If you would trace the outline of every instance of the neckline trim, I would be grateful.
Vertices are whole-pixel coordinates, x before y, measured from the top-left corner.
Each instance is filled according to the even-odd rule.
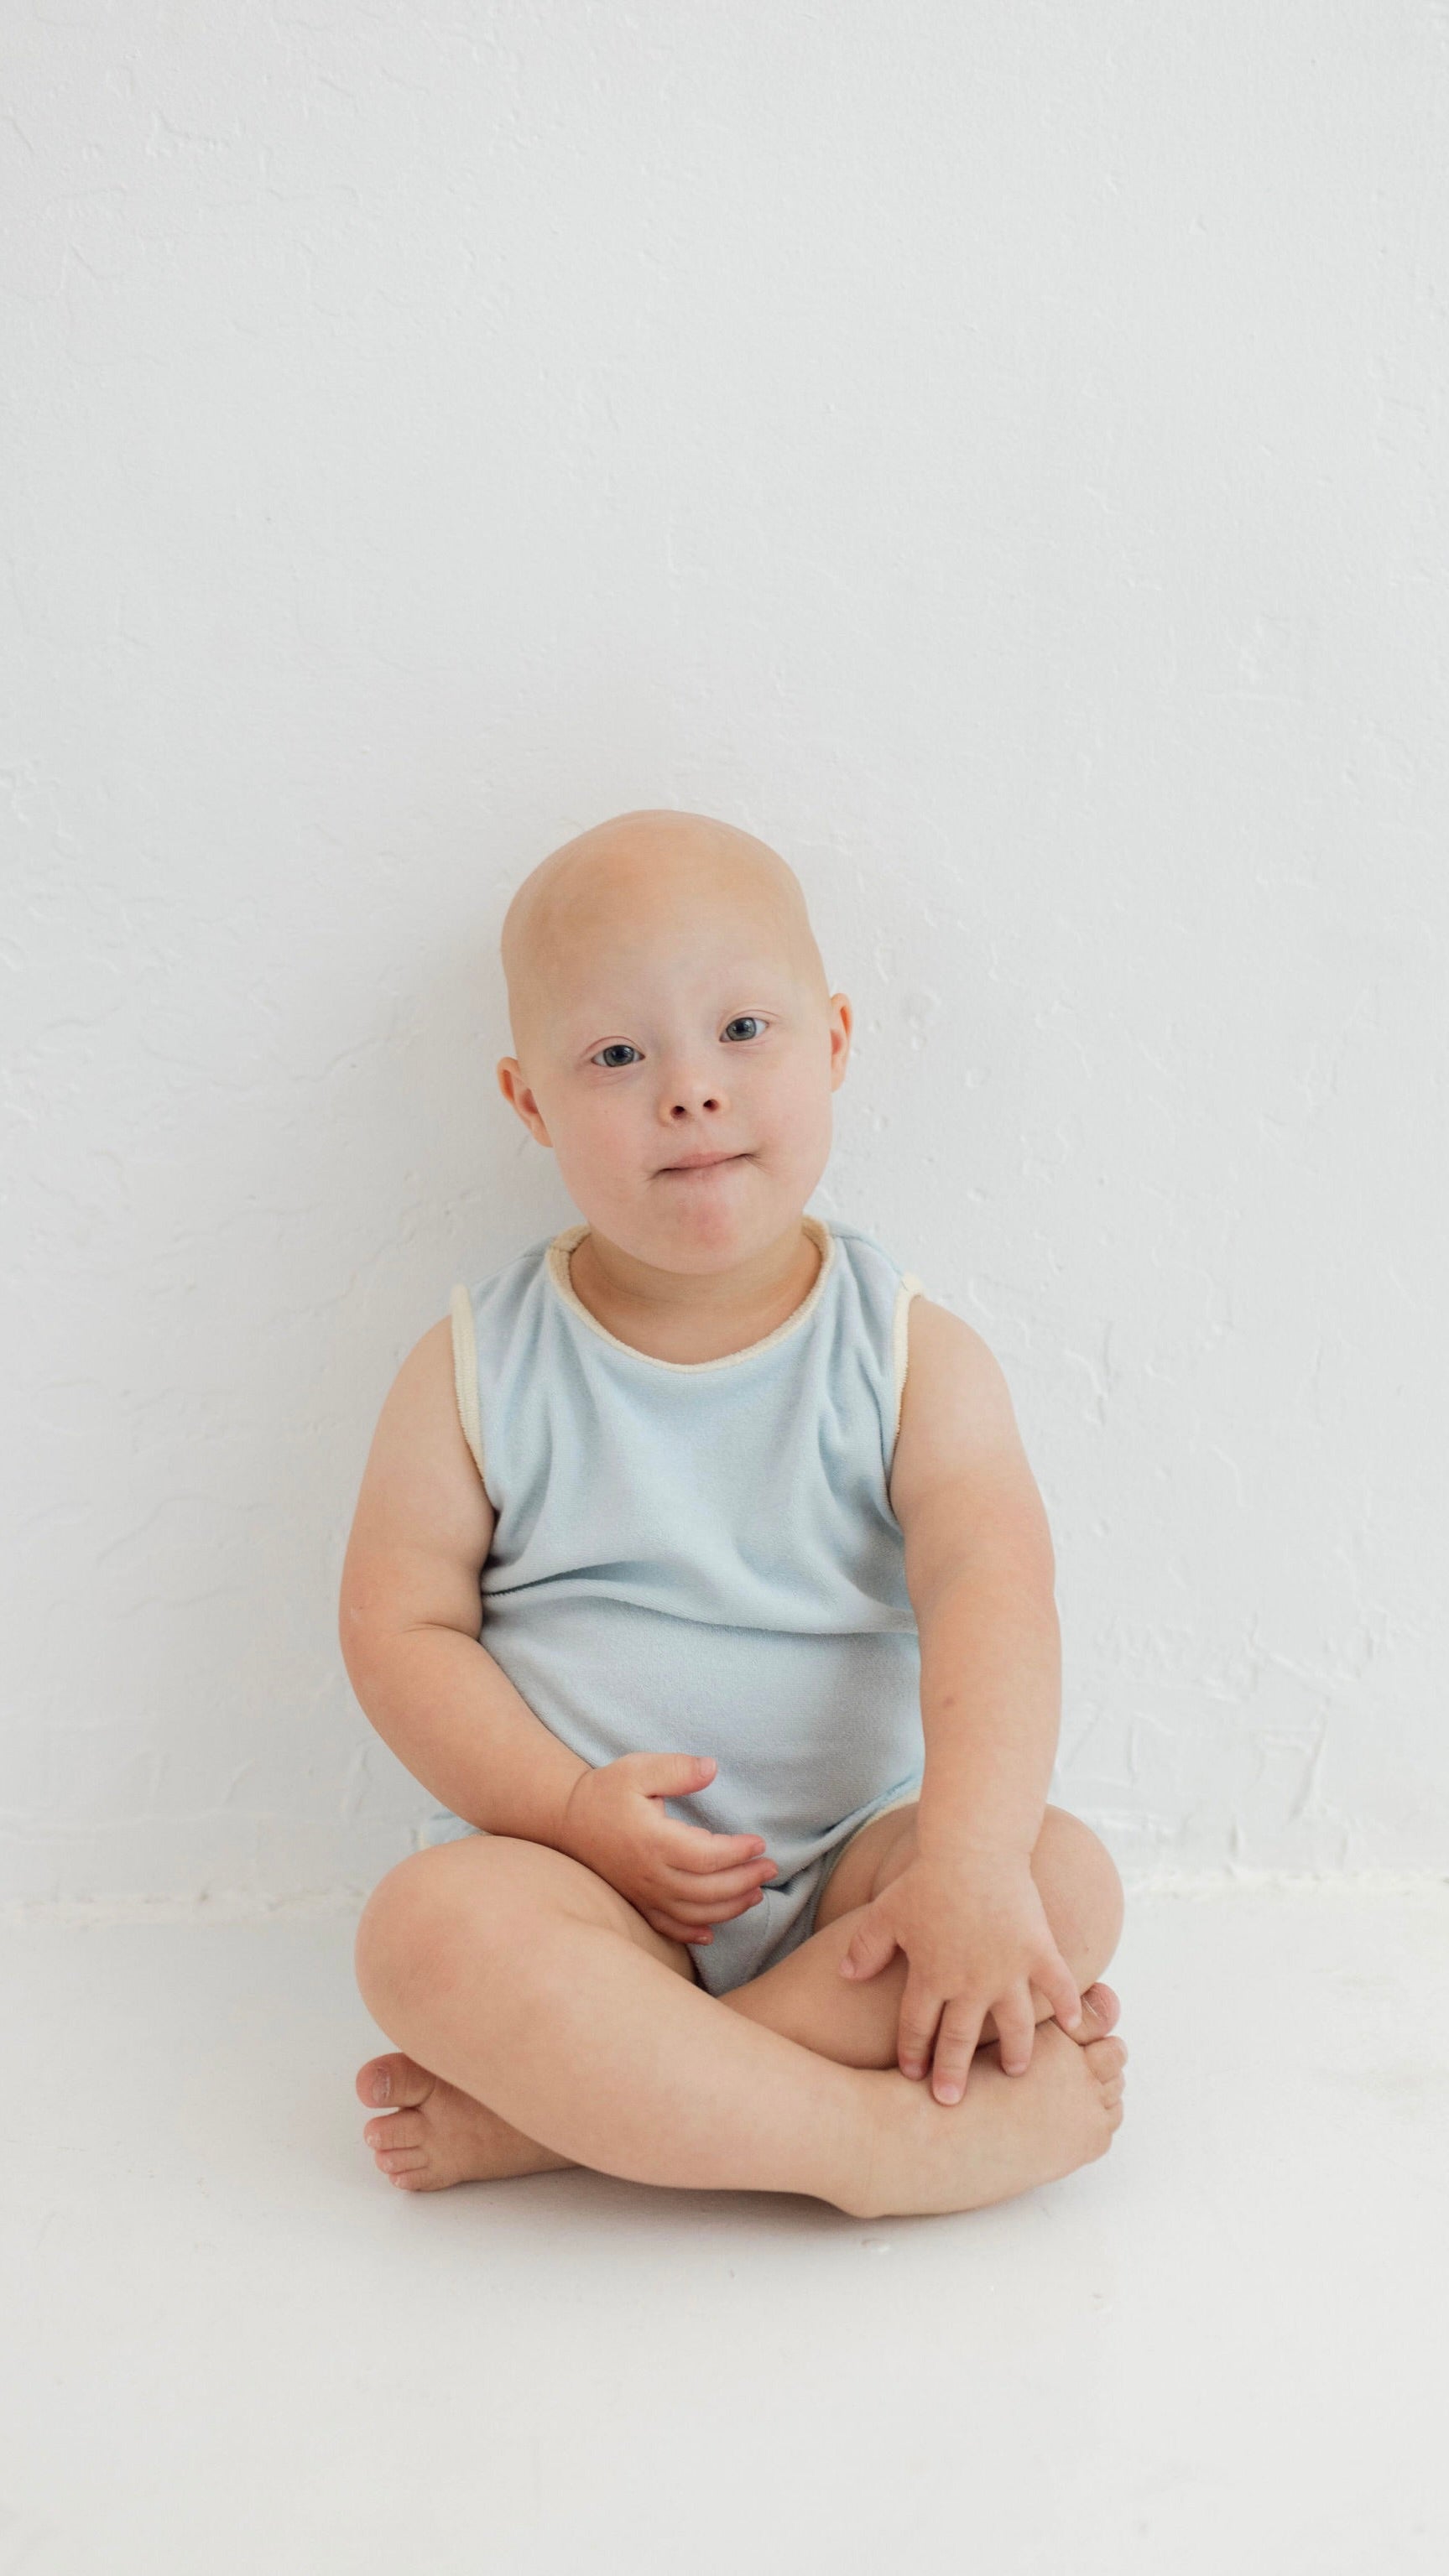
[[[696,1374],[732,1367],[768,1352],[801,1328],[817,1308],[836,1259],[836,1241],[829,1226],[807,1213],[801,1223],[822,1254],[817,1275],[804,1299],[769,1335],[737,1351],[699,1362],[673,1362],[643,1351],[614,1335],[588,1310],[574,1290],[570,1273],[570,1255],[589,1230],[587,1221],[563,1230],[546,1246],[546,1274],[565,1307],[605,1343],[646,1366],[676,1374]]]

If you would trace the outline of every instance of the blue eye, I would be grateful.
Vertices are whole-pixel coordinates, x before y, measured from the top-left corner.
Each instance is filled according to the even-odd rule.
[[[727,1040],[742,1037],[747,1039],[763,1029],[765,1024],[762,1019],[755,1015],[741,1015],[727,1024],[724,1035]]]
[[[603,1064],[610,1069],[616,1069],[630,1058],[641,1058],[641,1051],[626,1042],[612,1042],[596,1054],[592,1061]]]

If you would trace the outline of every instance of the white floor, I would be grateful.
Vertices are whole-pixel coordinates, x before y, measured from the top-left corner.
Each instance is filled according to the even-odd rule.
[[[3,1949],[6,2317],[0,2401],[0,2576],[394,2576],[394,2571],[720,2576],[761,2566],[830,2576],[973,2568],[1024,2576],[1377,2576],[1449,2566],[1444,2487],[1449,2305],[1449,1885],[1410,1892],[1137,1897],[1114,1971],[1131,2051],[1127,2121],[1104,2162],[1024,2201],[972,2216],[861,2225],[810,2201],[659,2192],[576,2171],[410,2198],[380,2180],[363,2145],[352,2073],[383,2042],[354,1993],[347,1919],[7,1930]]]

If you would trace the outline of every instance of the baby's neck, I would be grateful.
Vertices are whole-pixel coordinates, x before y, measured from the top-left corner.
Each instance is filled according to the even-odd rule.
[[[800,1219],[772,1244],[729,1270],[703,1275],[668,1272],[644,1263],[590,1229],[574,1247],[568,1264],[573,1293],[606,1331],[650,1357],[681,1364],[705,1362],[735,1354],[768,1337],[795,1312],[811,1290],[820,1269],[820,1250]]]

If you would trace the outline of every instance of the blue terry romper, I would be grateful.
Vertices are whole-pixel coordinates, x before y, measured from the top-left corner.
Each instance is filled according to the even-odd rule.
[[[921,1287],[864,1231],[805,1217],[822,1265],[804,1302],[765,1340],[715,1361],[676,1364],[641,1353],[609,1334],[572,1292],[568,1259],[584,1224],[536,1245],[483,1284],[453,1290],[453,1345],[460,1418],[497,1520],[482,1578],[480,1639],[541,1721],[591,1766],[642,1751],[713,1755],[719,1767],[705,1790],[667,1802],[669,1812],[722,1833],[761,1834],[778,1873],[758,1905],[715,1927],[712,1942],[690,1948],[699,1982],[719,1994],[748,1981],[810,1936],[823,1880],[841,1847],[869,1818],[916,1795],[923,1767],[918,1634],[904,1579],[903,1537],[886,1492],[905,1380],[908,1303]],[[476,1829],[439,1807],[423,1828],[426,1842],[451,1840]]]

